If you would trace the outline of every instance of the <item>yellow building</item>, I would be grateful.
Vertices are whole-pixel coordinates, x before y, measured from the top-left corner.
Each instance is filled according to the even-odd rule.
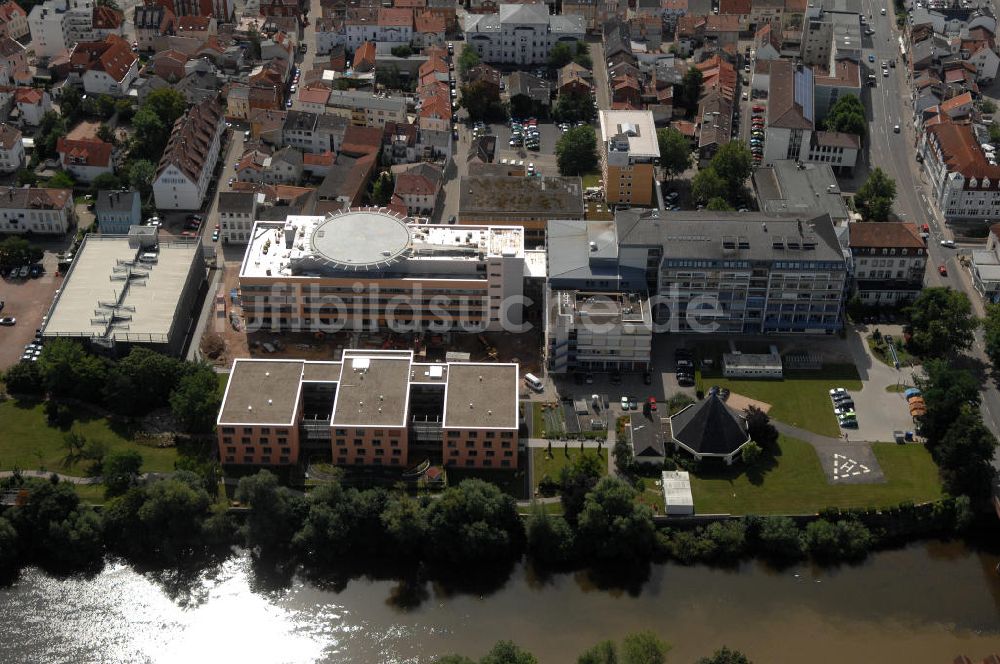
[[[655,164],[659,157],[658,143],[652,111],[600,111],[602,146],[601,160],[606,202],[610,204],[634,206],[653,206],[658,201],[654,190],[655,176]]]

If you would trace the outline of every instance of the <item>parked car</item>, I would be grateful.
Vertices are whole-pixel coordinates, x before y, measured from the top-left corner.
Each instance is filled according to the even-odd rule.
[[[11,316],[8,316],[0,318],[0,326],[14,326],[16,323],[16,318]]]
[[[621,408],[624,412],[625,411],[629,409],[629,398],[626,396],[622,396],[620,400]]]
[[[946,239],[940,241],[940,245],[943,247],[949,248],[953,248],[956,246],[954,241],[952,240]]]
[[[947,276],[948,274],[947,268],[945,264],[940,264],[938,267],[938,271],[941,276]]]
[[[646,406],[650,412],[657,412],[657,402],[655,397],[651,396],[647,398]]]
[[[848,395],[846,388],[838,387],[829,390],[830,396],[834,398],[840,395]]]

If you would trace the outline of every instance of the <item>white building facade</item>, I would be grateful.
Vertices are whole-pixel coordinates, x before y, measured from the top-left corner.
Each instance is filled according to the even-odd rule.
[[[501,4],[499,14],[466,14],[464,30],[467,46],[475,49],[483,61],[491,63],[532,65],[547,63],[550,50],[556,43],[564,42],[572,45],[585,38],[585,19],[581,16],[551,16],[546,4]]]

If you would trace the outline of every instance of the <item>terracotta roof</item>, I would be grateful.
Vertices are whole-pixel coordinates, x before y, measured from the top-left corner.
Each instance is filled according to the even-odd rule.
[[[706,17],[705,28],[706,36],[712,33],[729,32],[739,32],[740,28],[739,21],[739,17],[734,15],[723,15],[710,15]]]
[[[14,93],[15,102],[33,105],[40,104],[43,99],[43,91],[35,88],[17,88]]]
[[[67,165],[75,164],[98,167],[106,167],[110,165],[113,146],[98,139],[71,139],[67,137],[61,137],[57,143],[57,151],[62,157],[62,164]]]
[[[312,87],[301,89],[298,94],[298,99],[304,103],[325,105],[331,93],[329,89],[322,87]]]
[[[123,14],[107,6],[102,5],[98,5],[93,8],[92,17],[93,29],[116,30],[122,25],[123,19]]]
[[[452,110],[451,105],[448,100],[438,96],[434,96],[424,100],[419,113],[420,118],[431,118],[438,117],[438,118],[450,120],[452,116]]]
[[[849,224],[850,248],[924,248],[925,244],[915,223],[907,222],[857,222]]]
[[[10,57],[22,53],[25,49],[20,43],[8,36],[4,36],[3,38],[0,38],[0,56],[5,57]]]
[[[205,31],[209,30],[212,20],[212,16],[198,16],[186,15],[177,18],[177,31]]]
[[[379,26],[384,27],[413,27],[413,10],[409,8],[403,8],[393,7],[391,8],[379,8],[377,20]]]
[[[793,63],[786,61],[774,61],[771,66],[769,98],[767,121],[769,126],[792,129],[813,129],[812,118],[806,116],[806,112],[812,112],[811,108],[807,109],[798,101],[795,92],[796,67]],[[806,92],[811,98],[812,90]]]
[[[375,154],[381,149],[383,129],[376,127],[359,126],[351,125],[346,128],[341,145],[341,154],[356,156],[371,154]]]
[[[973,101],[971,92],[967,92],[956,96],[943,102],[940,106],[943,112],[947,112],[958,108],[964,105],[971,105]]]
[[[117,81],[121,82],[126,76],[133,64],[137,62],[138,58],[126,41],[116,35],[109,35],[106,40],[108,47],[99,58],[99,64],[95,64],[91,69],[100,68]]]
[[[14,148],[16,144],[20,142],[22,138],[21,132],[16,128],[5,123],[0,123],[0,148],[8,151]]]
[[[438,182],[433,181],[422,173],[410,171],[397,174],[395,182],[394,193],[398,195],[435,195],[438,190]]]
[[[170,139],[157,168],[157,177],[169,166],[173,165],[194,181],[198,180],[208,158],[208,152],[211,147],[212,138],[223,117],[223,110],[216,100],[209,99],[190,108],[187,114],[180,117],[174,124]]]
[[[415,31],[418,33],[444,33],[446,30],[446,21],[444,16],[430,11],[418,11],[415,16]]]
[[[362,72],[370,71],[375,68],[376,60],[376,46],[374,42],[365,41],[355,50],[354,57],[354,67],[357,71]]]
[[[334,162],[335,156],[333,152],[325,152],[320,154],[307,153],[303,155],[303,164],[307,166],[329,166]]]
[[[724,15],[749,15],[751,8],[751,0],[720,0],[719,5],[719,14]]]
[[[1000,188],[1000,167],[989,163],[977,141],[970,125],[956,123],[943,118],[941,121],[926,128],[929,140],[938,147],[949,172],[957,172],[962,174],[966,180],[966,188],[971,188],[968,181],[974,178],[978,180],[989,179],[991,189]]]
[[[12,0],[0,4],[0,22],[8,22],[18,16],[27,17],[25,10]]]
[[[815,76],[814,81],[814,85],[833,85],[842,86],[846,84],[860,88],[861,84],[861,75],[860,66],[856,61],[846,60],[839,60],[834,63],[835,67],[831,75],[819,76]]]
[[[858,150],[860,149],[860,139],[857,135],[840,132],[816,131],[814,135],[817,145],[832,147],[839,147]]]
[[[347,9],[345,16],[345,25],[376,25],[378,21],[378,9],[371,7],[351,7]]]
[[[64,189],[30,188],[0,187],[0,208],[9,209],[26,209],[30,208],[51,209],[63,209],[72,197],[72,190]]]

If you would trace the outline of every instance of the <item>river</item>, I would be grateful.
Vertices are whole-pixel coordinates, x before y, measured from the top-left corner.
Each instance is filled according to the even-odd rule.
[[[497,639],[509,637],[536,654],[542,663],[574,662],[577,654],[596,641],[643,629],[654,630],[673,645],[669,662],[688,664],[724,643],[745,652],[758,664],[794,662],[825,663],[894,662],[948,664],[961,653],[980,659],[1000,649],[1000,579],[994,570],[1000,557],[970,551],[959,544],[931,542],[874,555],[863,565],[825,570],[802,566],[776,571],[754,562],[732,570],[664,565],[653,566],[646,581],[633,591],[597,589],[586,574],[562,574],[541,581],[520,565],[500,588],[484,596],[446,591],[435,583],[402,589],[396,581],[357,579],[331,590],[297,578],[276,588],[262,586],[247,556],[235,556],[197,577],[194,583],[175,583],[164,575],[140,574],[125,564],[110,563],[93,578],[58,580],[35,569],[26,570],[12,587],[0,589],[0,662],[146,662],[335,663],[428,662],[441,653],[456,652],[478,657]]]

